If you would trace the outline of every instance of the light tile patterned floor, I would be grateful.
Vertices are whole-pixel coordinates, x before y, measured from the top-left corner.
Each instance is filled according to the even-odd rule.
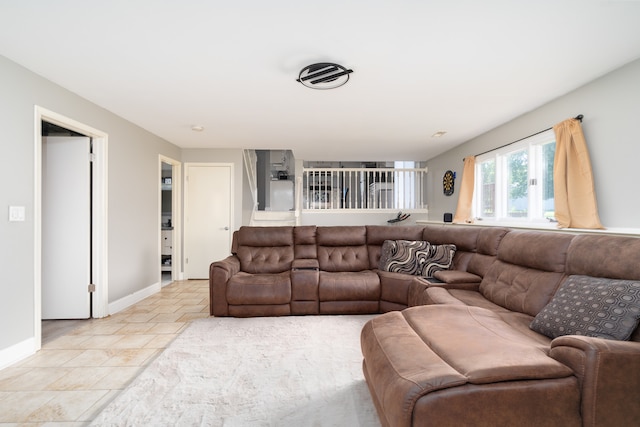
[[[203,280],[174,282],[153,295],[125,310],[103,319],[95,319],[84,321],[75,329],[44,344],[38,353],[12,366],[0,371],[0,426],[84,426],[158,355],[185,327],[190,320],[209,316],[208,282]]]

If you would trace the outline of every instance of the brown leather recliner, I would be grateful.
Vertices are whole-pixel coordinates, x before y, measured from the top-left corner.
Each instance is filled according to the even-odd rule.
[[[291,271],[294,258],[293,227],[243,227],[234,234],[234,246],[236,253],[222,261],[211,264],[210,271],[211,313],[220,316],[230,315],[238,317],[291,315]]]
[[[320,269],[318,290],[320,303],[320,314],[327,314],[379,313],[380,280],[377,274],[370,267],[366,236],[366,226],[352,226],[350,227],[318,227],[317,232],[317,246],[319,269]]]

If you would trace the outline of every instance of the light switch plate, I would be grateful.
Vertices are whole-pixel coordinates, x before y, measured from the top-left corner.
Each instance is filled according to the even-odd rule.
[[[10,206],[9,209],[9,221],[25,221],[25,207],[23,206]]]

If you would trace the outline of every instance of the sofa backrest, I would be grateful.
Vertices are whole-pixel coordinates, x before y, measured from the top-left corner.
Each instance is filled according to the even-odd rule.
[[[550,300],[562,281],[566,277],[565,268],[569,246],[574,236],[570,234],[563,233],[513,230],[505,234],[499,245],[496,260],[489,268],[484,276],[479,289],[483,296],[494,303],[513,311],[519,312],[535,316]]]
[[[294,229],[294,253],[295,259],[317,259],[317,243],[316,238],[317,226],[296,226]]]
[[[427,225],[424,229],[422,239],[436,245],[447,244],[454,244],[456,247],[456,253],[453,260],[453,264],[452,268],[457,270],[466,271],[467,267],[472,255],[477,251],[477,239],[480,228],[475,226]]]
[[[566,271],[569,276],[575,274],[616,279],[633,280],[640,280],[640,238],[632,237],[580,234],[573,239],[569,248]]]
[[[330,272],[351,272],[369,270],[369,260],[366,242],[366,226],[323,226],[316,229],[317,254],[320,270]]]
[[[567,275],[582,275],[603,278],[640,281],[640,238],[634,237],[598,235],[580,234],[573,239],[569,248],[566,270]],[[631,341],[640,341],[640,327],[637,327],[631,337]]]
[[[369,268],[374,269],[379,268],[379,263],[381,254],[382,246],[385,240],[422,240],[423,231],[423,227],[419,226],[383,226],[370,225],[366,227],[366,237],[369,260]]]
[[[469,272],[477,275],[483,277],[491,264],[495,261],[498,247],[502,239],[509,229],[500,227],[484,227],[473,225],[428,225],[424,227],[423,240],[429,241],[433,244],[452,244],[456,245],[456,253],[454,257],[452,269]]]
[[[476,253],[472,256],[467,267],[467,271],[478,275],[484,277],[492,264],[493,264],[497,257],[498,249],[504,237],[510,230],[506,228],[498,227],[482,227],[478,235]]]
[[[294,257],[293,232],[293,227],[288,226],[284,227],[253,227],[241,227],[237,232],[236,239],[237,245],[236,254],[240,262],[241,271],[256,274],[279,273],[290,270]]]

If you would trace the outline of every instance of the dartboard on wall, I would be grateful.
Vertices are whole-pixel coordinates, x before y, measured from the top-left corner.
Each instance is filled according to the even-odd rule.
[[[454,185],[455,177],[454,173],[450,170],[449,170],[447,171],[446,171],[443,177],[443,193],[447,196],[451,196],[454,192]]]

